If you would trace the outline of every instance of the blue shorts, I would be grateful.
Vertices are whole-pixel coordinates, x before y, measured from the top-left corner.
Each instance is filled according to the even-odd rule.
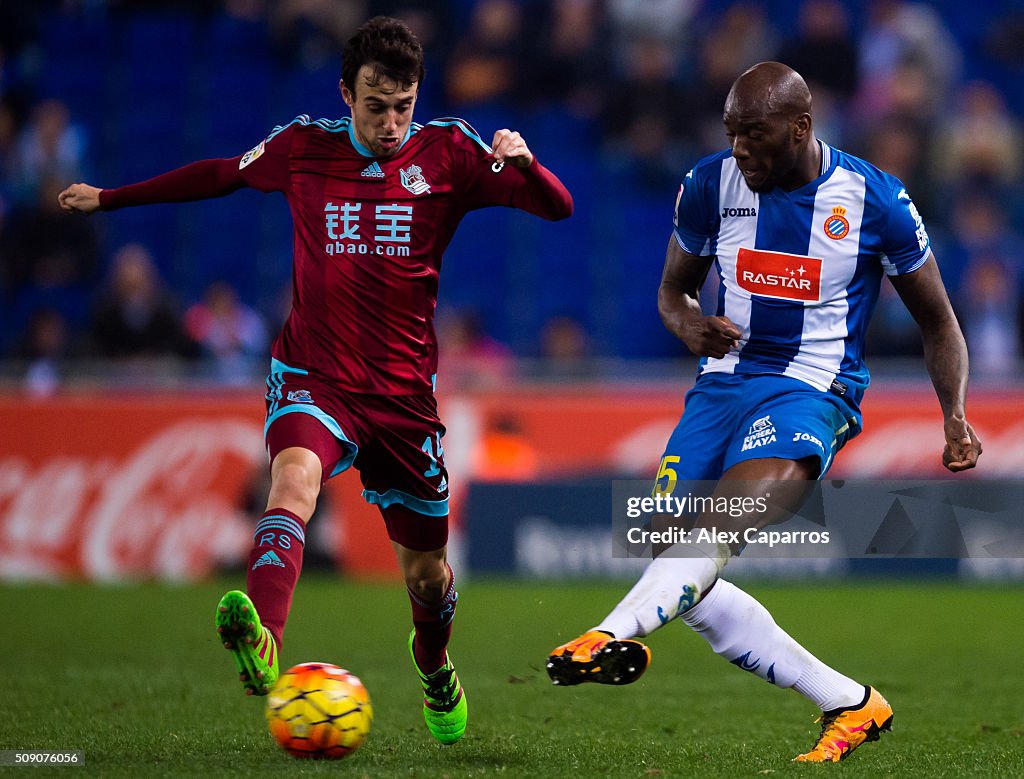
[[[764,458],[795,460],[813,457],[819,461],[819,479],[825,475],[839,449],[861,431],[861,414],[840,397],[817,389],[799,380],[779,375],[743,375],[712,373],[702,375],[686,396],[684,412],[666,446],[664,456],[673,458],[672,466],[682,480],[717,480],[733,465],[746,460]]]

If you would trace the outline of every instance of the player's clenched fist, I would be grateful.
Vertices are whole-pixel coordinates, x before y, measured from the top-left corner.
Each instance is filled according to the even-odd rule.
[[[735,324],[726,316],[701,316],[684,326],[681,338],[691,352],[698,356],[705,357],[722,358],[738,345],[738,340],[742,334]]]
[[[505,129],[501,129],[496,132],[491,143],[494,159],[499,163],[509,163],[516,167],[525,168],[532,164],[533,156],[522,136],[518,132]]]
[[[82,183],[76,183],[67,188],[59,194],[58,201],[62,209],[68,212],[76,212],[91,213],[99,209],[100,205],[99,196],[101,189]]]
[[[982,445],[971,425],[964,418],[946,418],[944,425],[946,440],[942,459],[944,467],[953,472],[957,472],[974,468],[982,451]]]

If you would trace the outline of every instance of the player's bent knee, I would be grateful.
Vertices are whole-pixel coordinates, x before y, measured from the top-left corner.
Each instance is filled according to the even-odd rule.
[[[272,471],[272,483],[268,502],[274,506],[288,508],[303,517],[308,517],[315,508],[320,490],[320,473],[318,468],[311,468],[306,462],[275,462]]]
[[[447,567],[442,559],[422,558],[412,562],[407,568],[405,575],[405,581],[409,590],[424,602],[438,602],[443,598],[448,582]]]
[[[406,580],[407,587],[419,598],[425,602],[430,603],[437,603],[443,598],[446,584],[444,579],[426,579],[411,577],[407,577]]]

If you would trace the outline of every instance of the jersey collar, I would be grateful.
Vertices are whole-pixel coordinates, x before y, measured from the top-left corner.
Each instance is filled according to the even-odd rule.
[[[829,172],[833,166],[833,151],[831,147],[823,141],[818,139],[819,146],[821,151],[821,167],[819,176],[824,176]]]

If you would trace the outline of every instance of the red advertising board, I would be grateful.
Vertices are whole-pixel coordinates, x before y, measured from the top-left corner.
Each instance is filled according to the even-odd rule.
[[[141,396],[85,392],[36,401],[17,394],[0,395],[0,578],[120,580],[126,578],[190,579],[243,559],[254,519],[242,507],[242,494],[253,473],[267,464],[262,439],[262,406],[255,390],[221,395],[168,393]],[[473,480],[538,479],[602,473],[642,478],[654,473],[664,445],[682,409],[682,388],[574,388],[554,390],[522,389],[441,397],[441,411],[449,430],[445,440],[455,523],[465,486]],[[873,387],[865,404],[866,431],[838,457],[831,476],[903,478],[941,474],[942,426],[937,404],[928,387],[892,387]],[[375,509],[362,503],[357,476],[350,472],[328,484],[332,516],[321,521],[337,523],[337,555],[347,572],[364,575],[391,574],[395,569],[391,548]],[[1017,478],[1024,466],[1024,392],[974,392],[969,413],[986,446],[979,476]]]
[[[198,399],[179,396],[137,397],[79,395],[39,401],[16,397],[2,397],[0,406],[0,577],[119,579],[128,577],[193,578],[212,569],[220,559],[233,560],[245,549],[248,523],[236,503],[262,445],[259,405],[234,398]]]

